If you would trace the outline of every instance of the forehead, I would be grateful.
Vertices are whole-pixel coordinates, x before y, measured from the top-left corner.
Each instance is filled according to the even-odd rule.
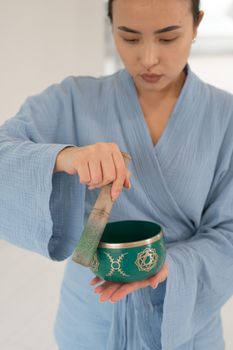
[[[181,25],[186,22],[187,17],[192,17],[191,9],[190,4],[190,0],[113,0],[113,19],[117,24],[128,25],[128,26],[136,24],[147,24],[148,26],[151,24],[158,26],[166,24],[174,24]]]

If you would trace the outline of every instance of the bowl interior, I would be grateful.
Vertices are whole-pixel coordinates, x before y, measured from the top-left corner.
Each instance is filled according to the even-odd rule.
[[[121,221],[109,223],[106,226],[102,237],[101,242],[108,243],[128,243],[148,239],[160,233],[162,228],[157,224],[152,222],[145,221],[131,220],[129,221]]]

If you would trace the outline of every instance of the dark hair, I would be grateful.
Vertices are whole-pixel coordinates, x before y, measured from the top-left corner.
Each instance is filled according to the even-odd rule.
[[[197,24],[199,16],[200,8],[200,0],[191,0],[192,6],[192,11],[193,15],[194,23]],[[113,1],[115,0],[108,0],[108,17],[109,17],[111,24],[113,20],[112,9]]]

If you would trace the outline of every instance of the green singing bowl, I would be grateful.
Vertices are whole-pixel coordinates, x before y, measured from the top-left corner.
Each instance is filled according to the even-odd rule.
[[[91,269],[95,275],[105,280],[124,283],[137,281],[146,279],[157,273],[162,267],[165,260],[166,252],[163,234],[160,226],[156,223],[145,221],[134,221],[120,221],[107,224],[103,233],[103,235],[91,264]]]

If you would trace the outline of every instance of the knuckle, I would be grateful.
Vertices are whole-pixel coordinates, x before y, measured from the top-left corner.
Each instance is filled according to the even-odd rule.
[[[104,178],[104,182],[109,183],[113,182],[115,180],[115,176],[113,175],[109,176],[111,175],[109,175]]]
[[[89,156],[89,161],[91,158],[91,160],[96,158],[96,155],[99,154],[100,151],[98,147],[99,146],[95,147],[94,146],[90,148],[88,156]]]
[[[125,172],[122,172],[122,171],[118,173],[118,178],[117,176],[118,183],[122,184],[122,186],[126,178]]]
[[[94,148],[105,150],[107,145],[107,143],[103,142],[97,142],[94,146],[93,144]]]
[[[81,178],[80,181],[82,183],[89,183],[90,182],[90,178]]]
[[[107,154],[111,153],[111,148],[109,148],[109,143],[103,142],[98,142],[94,145],[92,154],[96,159],[96,155],[99,159],[104,159],[106,155],[109,155]]]
[[[96,143],[92,145],[92,149],[94,150],[97,149],[102,148],[103,144],[102,142],[96,142]]]
[[[87,146],[86,146],[83,152],[82,153],[82,158],[87,161],[95,155],[98,150],[98,146],[96,151],[96,145],[92,144]]]
[[[93,181],[92,179],[92,184],[94,185],[98,185],[103,181],[99,179],[94,179]]]
[[[122,190],[122,185],[118,183],[115,183],[113,187],[114,191],[115,192],[119,192],[119,194]]]
[[[89,161],[90,155],[90,154],[86,152],[82,153],[84,154],[79,154],[81,155],[77,158],[76,159],[76,165],[79,169],[84,167],[85,169],[87,166]]]
[[[124,167],[120,165],[118,169],[117,170],[117,174],[118,176],[117,177],[122,179],[126,177],[127,175],[127,174]]]
[[[113,151],[119,151],[119,146],[115,143],[109,143]]]
[[[114,177],[109,175],[108,175],[104,177],[103,180],[103,185],[106,185],[112,183],[114,181]]]

